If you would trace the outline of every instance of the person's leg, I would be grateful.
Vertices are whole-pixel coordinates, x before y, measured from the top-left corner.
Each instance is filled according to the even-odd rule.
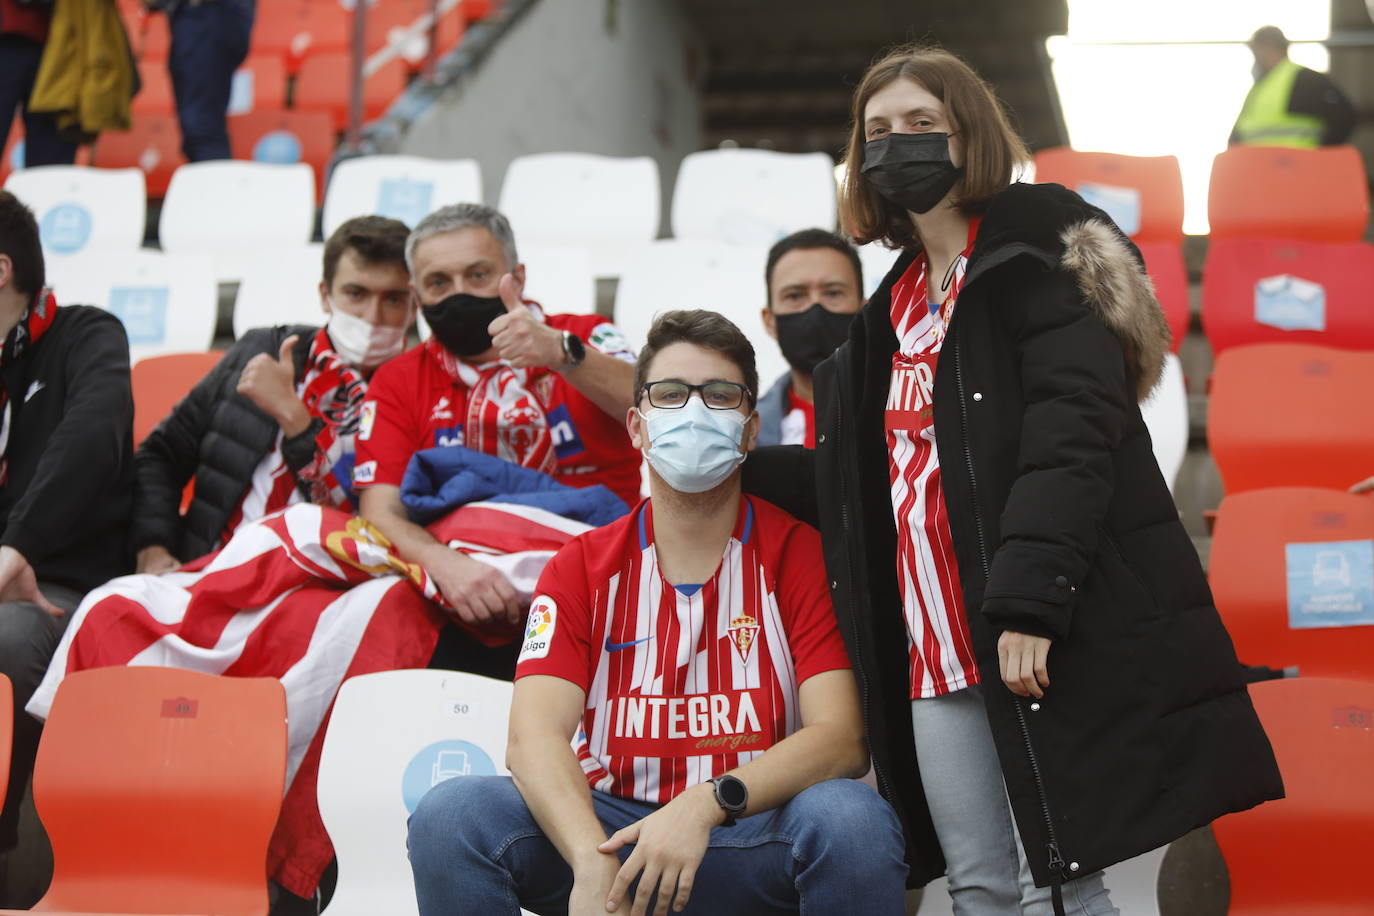
[[[42,45],[17,35],[0,35],[0,150],[4,149],[14,117],[29,96],[41,58]]]
[[[234,72],[247,55],[253,17],[252,0],[208,0],[199,4],[181,3],[170,19],[171,42],[168,64],[181,131],[183,153],[190,162],[231,158],[226,116]]]

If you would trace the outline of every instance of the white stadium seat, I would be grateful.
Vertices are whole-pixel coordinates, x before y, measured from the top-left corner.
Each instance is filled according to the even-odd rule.
[[[510,220],[518,245],[534,242],[573,244],[589,248],[596,276],[618,276],[640,247],[657,237],[661,215],[661,190],[657,163],[649,157],[624,158],[578,153],[550,153],[516,157],[506,169],[498,207]]]
[[[596,281],[589,252],[583,247],[545,243],[527,243],[517,238],[517,250],[519,258],[526,268],[525,298],[536,300],[550,313],[592,314],[596,312]]]
[[[340,224],[353,217],[374,214],[400,220],[413,228],[425,215],[442,206],[462,202],[482,202],[481,169],[474,159],[445,160],[403,155],[371,155],[341,161],[332,171],[324,201],[322,224],[323,235],[326,240]]]
[[[322,308],[319,292],[323,271],[322,262],[323,244],[314,243],[264,253],[247,266],[239,286],[233,314],[233,332],[236,339],[242,337],[249,329],[278,325],[302,324],[321,325],[327,320]]]
[[[765,246],[732,245],[716,242],[659,240],[647,247],[621,277],[615,304],[615,322],[636,350],[641,347],[656,315],[665,310],[700,308],[720,312],[740,327],[755,347],[760,389],[765,393],[774,380],[788,369],[777,343],[764,330],[761,314],[767,303],[764,276],[767,250]]]
[[[320,814],[334,846],[338,863],[338,886],[323,916],[415,916],[418,911],[406,844],[407,820],[424,793],[443,780],[468,775],[505,775],[506,732],[513,684],[465,673],[434,669],[389,671],[350,678],[340,687],[322,748],[317,791]]]
[[[145,178],[140,168],[102,169],[89,167],[54,165],[17,170],[9,175],[4,187],[32,209],[38,222],[45,258],[71,257],[96,250],[131,251],[142,246],[145,232],[147,204]]]
[[[164,252],[210,255],[216,278],[221,282],[241,280],[249,265],[266,253],[309,243],[313,229],[315,206],[314,174],[308,164],[281,165],[242,161],[223,160],[192,163],[179,167],[172,177],[160,216],[159,237]]]
[[[685,157],[678,173],[670,212],[674,238],[769,245],[794,231],[807,228],[833,229],[836,225],[837,197],[833,161],[824,153],[791,154],[755,149],[697,151]]]
[[[49,282],[60,304],[90,304],[114,313],[122,320],[129,338],[131,360],[170,353],[208,350],[212,343],[217,315],[217,288],[209,259],[203,255],[169,255],[147,249],[128,252],[96,252],[67,259],[50,267]]]
[[[1187,450],[1189,434],[1188,405],[1185,381],[1179,357],[1172,353],[1167,356],[1162,379],[1150,396],[1141,406],[1142,414],[1151,436],[1155,458],[1172,493]]]

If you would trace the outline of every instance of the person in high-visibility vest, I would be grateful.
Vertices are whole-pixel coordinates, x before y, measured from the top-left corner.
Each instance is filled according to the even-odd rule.
[[[1253,54],[1255,83],[1247,96],[1231,134],[1229,143],[1308,148],[1346,143],[1355,127],[1355,110],[1346,95],[1324,74],[1298,65],[1287,56],[1289,41],[1281,30],[1274,26],[1263,26],[1247,42]]]

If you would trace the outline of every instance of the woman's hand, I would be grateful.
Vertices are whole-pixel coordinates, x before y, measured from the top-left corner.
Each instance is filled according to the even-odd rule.
[[[653,913],[657,916],[665,915],[671,902],[674,912],[684,909],[689,899],[696,871],[707,849],[711,827],[723,824],[724,814],[715,799],[711,784],[701,783],[678,796],[673,801],[642,819],[619,830],[597,848],[603,853],[613,853],[624,845],[634,843],[635,847],[616,875],[606,906],[609,911],[617,911],[636,875],[642,872],[633,905],[632,916],[645,916],[648,904],[657,887],[658,894]]]
[[[998,649],[1002,681],[1016,695],[1042,698],[1050,682],[1047,669],[1047,656],[1052,641],[1048,638],[1028,635],[1006,630],[999,636]]]

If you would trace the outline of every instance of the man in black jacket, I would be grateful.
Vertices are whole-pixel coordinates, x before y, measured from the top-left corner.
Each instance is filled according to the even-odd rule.
[[[404,349],[406,333],[414,317],[403,250],[409,229],[398,221],[369,215],[343,223],[326,242],[320,296],[329,321],[324,329],[302,326],[255,329],[245,334],[140,445],[135,460],[137,478],[132,537],[139,573],[163,573],[220,547],[239,525],[280,509],[298,498],[351,510],[352,440],[357,430],[366,381],[376,367]],[[180,513],[183,489],[194,478],[194,491],[186,515]]]
[[[33,765],[41,727],[22,709],[44,674],[70,615],[85,592],[132,568],[127,536],[132,490],[132,400],[127,336],[117,317],[88,306],[59,306],[45,287],[45,266],[33,213],[8,192],[0,193],[0,436],[0,670],[14,682],[14,738],[8,790],[0,824],[0,854],[13,848],[17,841],[18,810]]]

